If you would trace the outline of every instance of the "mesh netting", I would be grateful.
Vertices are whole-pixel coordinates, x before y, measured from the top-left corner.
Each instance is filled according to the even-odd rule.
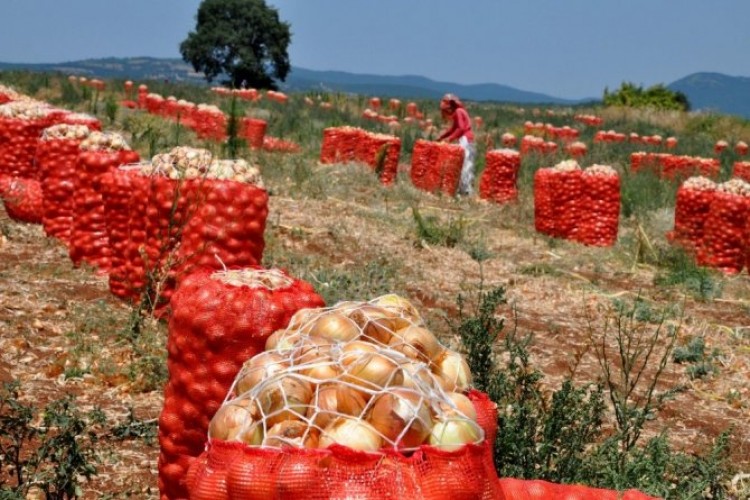
[[[581,485],[570,485],[558,484],[540,480],[525,480],[509,478],[503,478],[499,481],[505,500],[635,500],[655,500],[657,499],[635,490],[629,490],[622,492],[588,487]]]
[[[733,164],[733,177],[739,178],[744,180],[750,183],[750,162],[746,161],[738,161]]]
[[[707,218],[716,187],[714,182],[704,177],[692,177],[683,182],[677,191],[676,197],[674,229],[670,237],[690,250],[695,249],[703,239],[705,222]]]
[[[464,157],[464,152],[460,145],[436,142],[419,139],[415,143],[412,153],[411,170],[410,174],[413,185],[422,190],[430,192],[442,192],[447,195],[454,196],[458,188]]]
[[[535,226],[538,231],[549,236],[567,239],[573,239],[580,217],[582,191],[583,187],[583,174],[577,162],[573,160],[566,160],[551,168],[543,168],[536,171],[534,181],[535,209]]]
[[[9,217],[14,220],[20,222],[40,224],[42,222],[43,210],[43,197],[40,183],[36,180],[0,175],[0,197],[2,200]]]
[[[500,498],[490,449],[496,430],[496,407],[484,395],[468,389],[471,381],[469,369],[461,355],[442,346],[424,325],[418,312],[407,300],[391,294],[366,302],[341,302],[332,308],[298,311],[284,330],[277,331],[267,339],[265,351],[248,360],[234,381],[224,403],[210,423],[208,451],[193,465],[187,481],[192,498],[248,498],[258,494],[268,498],[341,498],[352,495],[373,498]]]
[[[395,182],[398,168],[398,163],[401,147],[401,140],[397,137],[389,135],[372,133],[359,128],[345,126],[347,127],[333,127],[324,129],[320,155],[320,162],[324,164],[355,162],[361,162],[379,171],[380,182],[385,185],[390,185]]]
[[[509,149],[500,149],[486,152],[485,167],[482,173],[479,186],[479,193],[481,198],[493,201],[497,203],[505,203],[516,201],[518,197],[517,181],[521,163],[520,155],[517,151]]]
[[[244,137],[250,147],[255,149],[259,149],[263,147],[263,143],[267,128],[267,122],[264,120],[252,118],[243,118],[241,124],[241,130],[240,135]]]
[[[715,267],[728,274],[735,274],[741,272],[747,261],[747,234],[748,214],[750,214],[750,185],[739,179],[733,179],[718,185],[713,195],[704,227],[704,234],[698,252],[698,262],[703,265]]]
[[[210,420],[223,402],[237,374],[246,360],[263,350],[267,338],[275,331],[286,326],[294,313],[301,309],[323,305],[323,301],[308,283],[294,279],[279,270],[251,269],[219,271],[201,270],[192,274],[181,283],[172,299],[173,314],[169,323],[168,358],[169,380],[165,388],[165,401],[159,424],[161,452],[159,463],[159,481],[163,499],[187,498],[187,492],[184,482],[186,473],[191,461],[203,451]]]
[[[615,244],[618,233],[621,196],[620,191],[620,178],[616,171],[609,166],[601,165],[593,165],[584,170],[583,177],[583,186],[579,211],[580,217],[573,235],[575,240],[586,245],[599,246],[611,246]]]

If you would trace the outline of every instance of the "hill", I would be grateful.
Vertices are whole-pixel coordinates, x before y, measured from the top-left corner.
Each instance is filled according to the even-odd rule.
[[[692,74],[674,82],[668,86],[671,90],[683,92],[688,98],[693,110],[708,110],[740,116],[750,119],[750,77],[729,76],[720,73],[700,72]]]

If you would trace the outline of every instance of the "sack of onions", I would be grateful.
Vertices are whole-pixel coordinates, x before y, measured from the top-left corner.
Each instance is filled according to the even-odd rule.
[[[263,140],[265,136],[267,128],[267,122],[263,120],[251,118],[243,118],[241,124],[241,136],[244,137],[250,147],[255,149],[259,149],[263,147]]]
[[[518,197],[517,181],[521,163],[521,158],[518,151],[510,149],[502,149],[498,150],[487,151],[485,159],[485,168],[480,178],[479,189],[480,198],[492,201],[501,204],[516,201]]]
[[[453,144],[429,141],[419,139],[415,143],[412,155],[411,178],[414,186],[428,192],[441,192],[449,196],[454,196],[458,187],[464,155],[463,149],[458,144]]]
[[[0,105],[5,104],[9,102],[17,100],[21,95],[13,89],[4,85],[0,84]]]
[[[101,123],[96,117],[82,113],[66,113],[57,120],[61,124],[77,126],[85,126],[91,131],[102,131]]]
[[[387,186],[395,183],[398,169],[398,164],[401,148],[401,139],[391,135],[365,132],[356,146],[355,158],[371,167],[372,169],[380,171],[379,179],[382,184]]]
[[[750,214],[750,185],[740,179],[733,179],[718,185],[714,193],[704,227],[704,233],[698,252],[698,264],[714,267],[728,274],[736,274],[742,271],[747,259],[747,221]]]
[[[159,461],[159,482],[162,498],[188,498],[185,476],[190,462],[204,450],[209,422],[223,402],[244,362],[264,350],[267,338],[274,332],[287,326],[291,317],[300,309],[320,307],[324,303],[310,284],[290,277],[281,270],[253,267],[226,271],[200,270],[183,280],[172,299],[173,314],[169,322],[168,359],[169,379],[166,386],[164,407],[159,422],[159,435],[161,450]]]
[[[59,114],[59,110],[54,110],[45,103],[31,100],[19,100],[0,105],[0,173],[16,177],[40,180],[40,174],[34,163],[34,158],[39,139],[43,130],[53,124],[55,119]]]
[[[569,239],[574,238],[580,219],[583,184],[583,174],[576,160],[566,160],[550,168],[539,169],[536,173],[534,183],[535,205],[535,226],[539,232],[554,237]]]
[[[467,363],[460,354],[444,347],[426,327],[414,305],[397,295],[388,295],[366,302],[343,302],[326,309],[304,309],[295,314],[285,328],[274,333],[266,340],[265,351],[249,359],[235,379],[225,401],[209,424],[207,450],[190,468],[187,484],[191,499],[270,498],[443,498],[447,497],[490,499],[501,498],[492,458],[491,445],[496,429],[496,408],[485,396],[470,390],[471,376]]]
[[[80,142],[90,134],[91,130],[86,125],[78,125],[58,124],[44,130],[37,147],[35,161],[40,172],[43,197],[44,198],[42,223],[46,234],[59,239],[67,245],[69,241],[73,217],[74,183]]]
[[[704,233],[704,226],[709,212],[716,188],[716,183],[706,177],[691,177],[681,184],[677,191],[676,198],[674,229],[671,236],[676,241],[690,249],[694,249],[702,242]]]
[[[658,500],[657,498],[649,496],[637,490],[627,490],[623,492],[589,487],[581,485],[558,484],[540,480],[524,480],[512,478],[501,478],[499,481],[504,498],[516,500],[534,500],[538,499],[553,500],[559,499],[594,500]]]
[[[73,217],[69,248],[69,254],[75,266],[84,261],[97,267],[104,272],[108,271],[110,264],[110,251],[107,233],[106,216],[101,187],[101,181],[104,175],[121,165],[132,163],[139,161],[139,155],[130,149],[123,137],[115,133],[93,132],[81,141],[79,147],[80,151],[76,168],[74,183]]]
[[[735,146],[735,153],[740,156],[744,156],[748,154],[749,147],[747,143],[744,141],[738,141]]]
[[[613,246],[616,242],[618,233],[620,208],[621,202],[619,174],[612,167],[601,165],[594,165],[584,170],[582,179],[583,184],[579,209],[579,216],[576,229],[573,233],[573,239],[586,245],[597,246]]]
[[[359,128],[345,126],[347,127],[332,127],[323,130],[323,140],[321,146],[320,161],[322,164],[345,163],[357,160],[356,152],[359,141],[365,136],[366,132]]]
[[[733,164],[733,177],[739,178],[744,180],[750,183],[750,162],[746,161],[738,161]]]
[[[40,182],[35,180],[16,177],[5,176],[0,174],[3,179],[0,183],[0,197],[4,203],[5,209],[11,219],[19,222],[39,224],[42,222],[43,210],[43,196]]]

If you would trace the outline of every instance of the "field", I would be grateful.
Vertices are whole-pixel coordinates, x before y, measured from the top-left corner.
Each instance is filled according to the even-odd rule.
[[[340,300],[364,300],[393,291],[412,299],[444,342],[459,349],[462,343],[455,326],[460,317],[459,295],[472,307],[482,291],[505,287],[507,300],[496,312],[505,319],[504,337],[514,330],[534,337],[529,349],[531,365],[543,372],[541,391],[549,397],[568,378],[581,385],[607,380],[601,364],[608,365],[616,392],[626,357],[618,355],[616,319],[632,310],[631,339],[641,339],[654,350],[632,399],[639,402],[657,373],[656,392],[675,390],[646,420],[640,444],[665,431],[673,448],[691,455],[705,454],[722,432],[729,431],[728,457],[716,477],[735,498],[748,498],[739,480],[750,470],[750,281],[747,271],[733,277],[700,267],[665,239],[673,224],[676,184],[645,174],[629,174],[630,152],[657,149],[642,145],[591,143],[596,128],[573,123],[573,114],[591,112],[604,117],[604,129],[677,137],[675,153],[709,157],[718,139],[733,141],[750,138],[750,124],[720,116],[608,109],[530,108],[496,104],[469,104],[470,114],[484,118],[478,133],[480,171],[487,141],[509,131],[520,137],[526,120],[578,127],[590,151],[581,164],[607,164],[618,170],[623,178],[623,208],[617,245],[610,248],[594,248],[541,236],[534,231],[533,171],[565,159],[564,152],[524,157],[519,183],[520,202],[501,206],[470,197],[458,199],[421,192],[412,186],[408,174],[411,147],[426,131],[404,122],[395,132],[403,141],[397,184],[383,188],[372,171],[362,164],[321,165],[318,161],[323,128],[349,124],[388,133],[388,126],[360,118],[367,99],[340,95],[308,96],[314,104],[305,104],[302,95],[291,95],[288,103],[242,104],[247,114],[268,120],[268,135],[299,143],[300,154],[241,149],[240,154],[258,163],[270,195],[264,264],[283,268],[313,284],[330,305]],[[165,373],[167,323],[143,316],[109,294],[107,279],[88,267],[73,268],[64,246],[46,237],[40,227],[15,223],[0,208],[0,377],[19,382],[18,401],[38,409],[71,393],[81,413],[101,408],[106,419],[93,425],[98,473],[83,484],[84,498],[158,498],[156,424],[161,406]],[[15,85],[18,90],[64,107],[97,113],[108,130],[121,130],[144,158],[178,145],[202,146],[222,155],[222,146],[198,140],[193,133],[168,120],[108,104],[123,99],[121,82],[107,82],[113,90],[95,96],[56,76],[0,73],[0,83]],[[200,88],[152,84],[152,90],[197,102],[214,102],[226,108],[229,101]],[[437,103],[419,102],[420,109],[438,122]],[[607,435],[618,429],[611,410],[603,424]],[[722,157],[723,179],[736,157],[731,151]],[[331,103],[331,110],[318,106],[318,99]],[[661,373],[658,364],[662,353],[667,361]],[[642,351],[631,370],[638,373]],[[674,345],[663,331],[674,331]],[[675,353],[694,353],[682,360]],[[427,222],[419,226],[416,212]]]

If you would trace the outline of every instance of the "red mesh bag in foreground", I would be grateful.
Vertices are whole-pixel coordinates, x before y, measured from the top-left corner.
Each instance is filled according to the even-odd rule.
[[[255,185],[227,180],[206,179],[194,185],[203,192],[197,198],[200,202],[188,219],[182,232],[177,258],[178,265],[177,276],[183,276],[190,273],[194,268],[201,267],[220,269],[222,265],[229,267],[242,267],[260,264],[265,246],[264,234],[268,212],[268,193]]]
[[[102,271],[108,271],[110,264],[110,253],[107,232],[106,216],[101,184],[103,176],[121,165],[138,162],[140,156],[135,152],[123,149],[117,150],[80,151],[78,159],[75,181],[73,220],[69,249],[69,253],[74,265],[79,265],[83,261],[98,267]]]
[[[41,184],[36,180],[5,176],[0,179],[0,194],[9,217],[13,220],[20,222],[39,224],[42,222],[43,210],[43,198]]]
[[[558,484],[540,480],[523,480],[511,478],[503,478],[499,481],[505,500],[658,500],[636,490],[628,490],[621,493],[617,491],[587,487],[580,485],[570,485]]]
[[[616,171],[610,167],[596,165],[586,169],[582,175],[583,183],[579,212],[580,218],[573,236],[576,241],[590,246],[611,246],[616,243],[618,232],[621,195],[620,194],[620,178]]]
[[[449,196],[454,196],[458,188],[464,157],[464,151],[460,146],[453,144],[434,142],[419,139],[415,143],[412,155],[411,178],[415,187],[428,192],[442,192]]]
[[[746,234],[747,220],[750,213],[750,185],[739,179],[735,179],[719,185],[713,196],[704,227],[704,236],[698,251],[698,264],[717,268],[728,274],[735,274],[741,272],[747,259],[747,247]]]
[[[353,498],[380,499],[430,499],[501,500],[505,498],[496,477],[491,449],[494,441],[488,438],[496,434],[496,409],[486,404],[487,396],[472,390],[468,395],[475,405],[478,421],[485,430],[485,440],[479,444],[466,444],[456,451],[444,451],[425,444],[410,456],[391,451],[380,454],[357,451],[338,445],[323,449],[271,448],[248,447],[241,443],[212,440],[205,451],[192,465],[187,480],[191,500],[236,500],[252,498],[299,499],[321,500]]]
[[[263,142],[267,128],[267,122],[263,120],[250,118],[242,118],[242,128],[241,133],[251,148],[260,149],[263,147]]]
[[[746,182],[750,182],[750,162],[745,161],[743,162],[739,161],[734,163],[733,168],[733,177],[736,177],[745,180]]]
[[[520,155],[517,151],[509,149],[501,149],[487,152],[485,159],[485,168],[480,179],[479,188],[480,198],[489,200],[499,203],[505,203],[516,201],[518,197],[517,181],[521,163]]]
[[[694,177],[685,181],[677,190],[675,211],[674,228],[670,238],[691,249],[695,249],[702,242],[704,234],[704,227],[716,188],[716,184],[707,178],[699,177]]]
[[[120,167],[105,174],[101,181],[101,188],[104,205],[107,231],[110,253],[109,284],[110,291],[117,297],[125,299],[137,299],[140,294],[140,287],[130,281],[127,268],[128,254],[131,243],[131,219],[132,207],[136,193],[134,184],[144,178],[138,172],[139,167]]]
[[[286,327],[292,315],[300,309],[321,307],[324,303],[309,283],[291,278],[279,270],[267,270],[258,267],[240,271],[219,272],[202,270],[187,277],[180,285],[172,299],[173,314],[169,324],[168,357],[169,380],[165,389],[165,401],[159,424],[159,435],[161,450],[159,461],[159,485],[162,499],[186,498],[189,494],[184,478],[193,459],[203,452],[210,420],[221,405],[237,374],[245,361],[264,349],[267,338],[275,331]]]

